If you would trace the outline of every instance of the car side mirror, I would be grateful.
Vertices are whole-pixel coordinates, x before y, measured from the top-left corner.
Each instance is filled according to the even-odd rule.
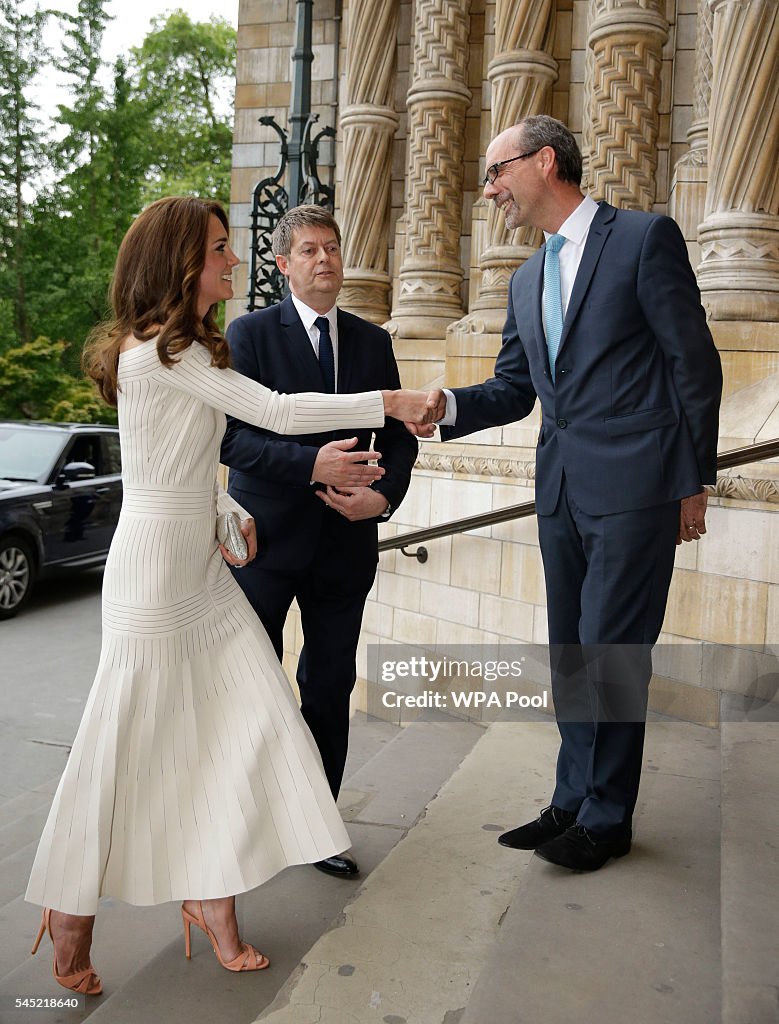
[[[96,472],[95,467],[86,462],[72,462],[65,465],[60,474],[60,480],[63,482],[73,482],[91,479],[95,478]]]

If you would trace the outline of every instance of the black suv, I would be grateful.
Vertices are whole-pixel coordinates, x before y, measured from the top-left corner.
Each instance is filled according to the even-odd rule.
[[[10,618],[20,610],[29,597],[36,579],[53,568],[84,568],[104,564],[117,522],[122,498],[120,446],[117,427],[94,425],[0,421],[0,619]]]

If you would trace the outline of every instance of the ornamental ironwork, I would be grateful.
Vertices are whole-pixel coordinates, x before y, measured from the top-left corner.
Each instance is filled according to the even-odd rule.
[[[313,134],[319,115],[311,113],[312,15],[313,0],[297,0],[296,29],[296,47],[292,56],[294,69],[289,134],[270,116],[259,117],[259,123],[274,130],[279,138],[280,151],[278,167],[274,175],[263,179],[255,186],[252,197],[248,309],[252,310],[279,302],[286,292],[286,280],[277,268],[271,242],[274,229],[287,210],[303,203],[318,205],[334,211],[334,185],[323,182],[319,174],[319,144],[324,137],[335,138],[335,130],[328,126]],[[287,169],[289,173],[289,189],[285,188],[281,182]]]

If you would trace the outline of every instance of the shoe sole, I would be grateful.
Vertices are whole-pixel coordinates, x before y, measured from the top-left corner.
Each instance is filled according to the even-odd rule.
[[[535,855],[546,862],[575,873],[589,873],[600,869],[608,863],[608,860],[621,858],[630,852],[632,843],[625,848],[621,848],[609,855],[601,864],[590,867],[572,867],[568,865],[562,864],[548,857],[538,848],[535,851]]]
[[[523,851],[533,851],[545,843],[559,837],[563,833],[558,833],[558,834],[547,837],[533,845],[519,845],[505,841],[500,838],[497,839],[498,844],[506,848]]]

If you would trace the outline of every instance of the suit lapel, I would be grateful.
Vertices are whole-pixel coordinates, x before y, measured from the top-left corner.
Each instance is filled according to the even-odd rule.
[[[590,227],[582,258],[576,276],[570,300],[567,309],[558,354],[558,358],[563,349],[589,287],[596,267],[599,261],[603,247],[611,231],[610,223],[615,215],[615,209],[607,203],[601,203]]]
[[[319,365],[311,341],[295,308],[292,300],[288,295],[280,305],[281,321],[285,336],[285,340],[297,363],[303,378],[307,383],[296,390],[324,391],[324,383]]]
[[[341,393],[348,393],[354,358],[355,340],[347,322],[340,309],[337,312],[337,325],[338,329],[337,348],[337,391]]]
[[[542,311],[542,302],[544,278],[544,263],[545,245],[539,251],[535,265],[527,267],[527,272],[531,275],[530,286],[533,306],[534,324],[534,333],[542,363],[549,369],[548,353]]]

